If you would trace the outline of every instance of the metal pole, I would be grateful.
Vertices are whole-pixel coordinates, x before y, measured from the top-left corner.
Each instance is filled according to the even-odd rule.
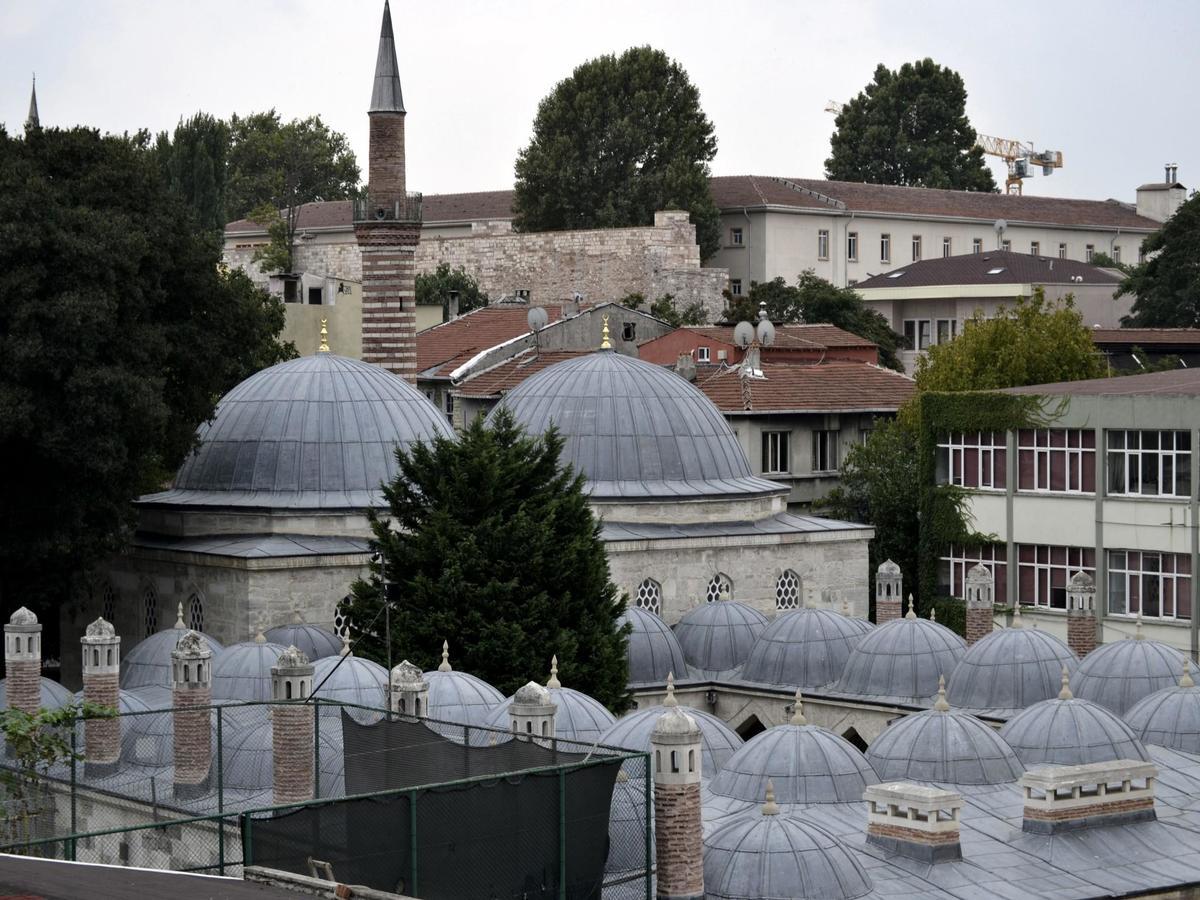
[[[652,813],[652,790],[650,757],[647,755],[644,759],[645,807],[644,823],[645,827],[645,885],[647,898],[652,897],[653,848],[652,844],[653,826],[651,821]]]
[[[252,826],[252,819],[251,814],[247,812],[242,814],[243,867],[253,865]]]
[[[67,844],[68,859],[74,862],[76,858],[76,849],[74,836],[77,831],[77,731],[80,718],[77,717],[73,723],[71,732],[70,803],[71,831],[72,837]]]
[[[567,900],[567,888],[566,883],[567,871],[566,848],[566,808],[565,773],[561,769],[558,774],[559,790],[559,889],[558,893],[560,900]]]
[[[320,709],[321,705],[319,701],[313,702],[314,728],[314,798],[320,798],[320,754],[319,750],[320,742]]]
[[[224,875],[225,858],[224,843],[223,772],[223,721],[222,708],[218,706],[216,712],[216,738],[217,742],[216,755],[217,772],[218,826],[218,862],[219,874]]]
[[[417,793],[414,789],[409,795],[410,813],[410,864],[411,874],[409,890],[413,897],[419,897],[418,872],[418,841],[417,818]]]

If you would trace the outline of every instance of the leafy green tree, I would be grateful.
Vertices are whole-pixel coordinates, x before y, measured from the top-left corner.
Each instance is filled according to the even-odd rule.
[[[1133,268],[1127,264],[1114,259],[1106,253],[1101,251],[1093,253],[1090,264],[1100,268],[1114,269],[1128,274]]]
[[[1158,231],[1146,238],[1142,245],[1144,261],[1131,269],[1117,291],[1117,297],[1129,294],[1136,298],[1129,315],[1122,318],[1121,324],[1126,327],[1200,327],[1200,194],[1193,194]]]
[[[457,440],[440,439],[397,452],[400,474],[384,489],[391,519],[371,515],[374,548],[382,558],[368,579],[355,583],[352,602],[345,608],[360,651],[377,660],[386,660],[382,606],[383,578],[392,583],[396,600],[390,612],[393,660],[408,659],[427,669],[436,665],[443,640],[451,641],[456,665],[510,693],[532,679],[544,680],[552,653],[558,657],[561,682],[594,697],[616,712],[627,707],[626,631],[616,623],[626,603],[611,582],[599,524],[588,505],[583,477],[558,462],[563,440],[553,428],[542,437],[529,437],[504,409],[488,427],[477,418]]]
[[[709,190],[709,165],[718,148],[712,124],[701,108],[699,92],[682,67],[661,51],[642,46],[584,62],[540,102],[530,144],[519,153],[515,167],[514,226],[523,232],[651,225],[656,210],[687,209],[695,226],[703,259],[717,251],[720,237],[719,213]]]
[[[649,314],[674,327],[708,324],[708,311],[701,302],[692,302],[681,308],[676,302],[673,294],[667,293],[652,302],[648,310]],[[628,295],[619,302],[628,308],[639,309],[645,305],[646,299],[642,293],[636,292]]]
[[[14,469],[0,484],[0,607],[13,607],[16,598],[53,624],[57,606],[71,594],[73,580],[120,547],[134,519],[130,499],[160,487],[193,446],[195,428],[211,416],[219,396],[256,369],[295,353],[275,340],[285,318],[282,304],[254,287],[244,274],[220,270],[220,248],[211,233],[198,230],[188,205],[168,185],[147,133],[124,139],[80,128],[34,130],[22,140],[0,133],[0,288],[7,300],[0,307],[0,454]]]
[[[846,104],[836,119],[836,130],[831,139],[832,153],[825,163],[827,177],[833,180],[976,191],[996,191],[996,186],[981,149],[975,146],[976,134],[965,113],[967,92],[960,74],[927,58],[892,71],[882,64],[877,66],[871,84]]]
[[[480,290],[477,279],[460,266],[452,269],[448,263],[443,262],[438,264],[435,271],[431,273],[418,274],[415,280],[415,298],[418,305],[440,306],[443,310],[443,318],[448,317],[448,298],[451,291],[458,291],[458,313],[463,314],[488,304],[489,300],[488,294]]]
[[[807,269],[799,277],[796,285],[789,285],[781,276],[764,283],[753,282],[748,294],[730,303],[725,314],[726,322],[757,321],[761,304],[765,302],[768,318],[777,323],[795,323],[799,322],[831,324],[878,344],[880,364],[896,370],[903,368],[896,353],[902,340],[901,336],[894,332],[882,314],[866,306],[854,289],[837,287]]]
[[[230,129],[227,123],[205,113],[198,113],[186,121],[181,120],[171,135],[164,131],[158,135],[155,147],[165,179],[173,191],[193,208],[199,228],[220,234],[228,220],[225,214],[225,188],[227,161],[230,142]]]

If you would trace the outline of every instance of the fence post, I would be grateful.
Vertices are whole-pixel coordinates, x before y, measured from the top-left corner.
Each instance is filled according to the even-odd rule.
[[[314,746],[313,795],[314,799],[319,798],[321,793],[320,788],[320,775],[321,771],[319,746],[320,747],[320,698],[313,698],[314,734]]]
[[[653,807],[652,780],[651,771],[651,757],[647,754],[643,760],[644,769],[643,774],[645,789],[644,827],[645,859],[645,878],[646,898],[651,898],[653,890],[653,854],[652,837],[654,832],[651,822]]]
[[[242,828],[242,844],[243,868],[253,865],[252,822],[253,821],[250,813],[246,812],[241,814]]]
[[[418,872],[418,843],[417,820],[417,791],[411,791],[409,795],[410,813],[410,865],[411,873],[409,891],[413,897],[419,897]]]
[[[70,773],[70,799],[71,837],[67,844],[67,857],[71,862],[76,860],[76,842],[74,836],[77,832],[77,732],[81,717],[77,716],[72,724],[70,739],[71,760]]]
[[[565,772],[560,769],[558,775],[559,791],[559,900],[566,900],[567,890],[566,880],[567,874],[566,819],[566,795]]]
[[[219,874],[224,875],[225,858],[224,843],[223,771],[223,720],[222,707],[218,705],[216,720],[216,737],[217,741],[216,756],[217,774],[218,824],[218,864]]]

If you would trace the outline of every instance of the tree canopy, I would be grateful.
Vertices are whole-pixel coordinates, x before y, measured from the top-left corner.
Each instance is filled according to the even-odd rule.
[[[586,500],[583,477],[559,464],[563,439],[553,429],[542,436],[527,436],[503,409],[487,428],[478,417],[456,441],[442,438],[397,451],[399,474],[384,490],[390,519],[372,514],[373,546],[383,561],[373,565],[371,577],[354,584],[352,602],[345,608],[358,651],[378,660],[386,659],[382,602],[384,577],[394,585],[390,616],[394,662],[406,658],[427,670],[437,664],[443,640],[451,642],[455,665],[510,693],[532,679],[543,681],[553,655],[557,655],[561,683],[591,695],[617,713],[627,705],[626,632],[616,622],[626,604],[611,581],[599,524]]]
[[[836,130],[831,138],[832,152],[825,164],[827,177],[833,180],[976,191],[996,191],[996,186],[981,149],[975,146],[976,134],[965,113],[967,90],[960,74],[927,58],[893,71],[880,63],[870,84],[843,107],[836,119]]]
[[[168,179],[146,133],[124,138],[80,129],[31,131],[22,141],[0,131],[0,285],[7,301],[0,306],[0,452],[13,468],[0,489],[0,605],[24,604],[47,613],[69,596],[70,582],[120,546],[132,521],[132,498],[162,485],[193,446],[195,428],[212,415],[218,397],[254,371],[295,353],[275,340],[285,321],[282,304],[251,284],[244,274],[220,269],[220,246]]]
[[[1136,298],[1129,315],[1121,320],[1124,327],[1200,327],[1200,194],[1193,194],[1160,229],[1143,242],[1144,261],[1131,269],[1119,287],[1117,296],[1129,294]]]
[[[433,273],[418,274],[415,279],[415,302],[419,305],[442,306],[444,319],[448,314],[448,299],[451,291],[458,291],[458,313],[463,314],[488,304],[489,298],[487,293],[480,290],[477,279],[460,266],[452,269],[448,263],[440,262]]]
[[[784,323],[806,322],[831,324],[878,344],[881,365],[902,371],[902,366],[896,354],[902,338],[892,330],[885,317],[867,306],[853,289],[837,287],[807,269],[799,277],[795,285],[789,285],[781,276],[764,283],[753,282],[748,294],[732,300],[724,316],[727,322],[757,321],[760,304],[765,303],[768,316],[773,322]]]
[[[695,301],[682,306],[677,303],[673,294],[666,293],[650,303],[647,313],[674,327],[708,324],[708,312],[702,303]],[[637,291],[623,298],[620,303],[630,309],[641,309],[646,303],[645,295]]]
[[[652,225],[656,210],[687,209],[695,226],[703,259],[710,256],[719,248],[719,213],[709,190],[709,165],[718,148],[712,124],[701,108],[699,92],[682,67],[660,50],[638,46],[618,56],[605,55],[584,63],[540,102],[529,145],[520,151],[515,165],[514,226],[525,232]]]
[[[155,148],[166,182],[175,193],[194,209],[198,227],[220,234],[228,220],[225,214],[225,185],[230,136],[229,124],[206,113],[198,113],[186,121],[181,120],[171,135],[164,131],[157,136]]]

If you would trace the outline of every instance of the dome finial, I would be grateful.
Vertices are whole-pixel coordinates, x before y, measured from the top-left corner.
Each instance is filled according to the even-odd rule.
[[[917,619],[914,606],[914,599],[912,593],[909,593],[908,598],[908,610],[905,616],[906,619]]]
[[[328,342],[327,318],[322,317],[320,331],[320,343],[318,348],[318,352],[330,353],[330,348]]]
[[[848,600],[844,595],[841,606],[841,614],[846,617],[851,617],[851,612]]]
[[[303,620],[299,608],[294,608],[292,614],[292,623],[298,625],[303,624]]]
[[[344,632],[342,636],[343,645],[339,653],[340,656],[345,657],[353,655],[348,634],[348,632]]]
[[[1023,627],[1021,615],[1021,604],[1019,601],[1014,605],[1013,619],[1010,627],[1019,628]]]
[[[1068,668],[1065,664],[1062,669],[1061,682],[1062,687],[1058,696],[1059,700],[1069,700],[1073,699],[1073,694],[1071,690],[1069,681],[1070,675]]]
[[[1191,664],[1190,659],[1185,658],[1183,664],[1183,672],[1178,685],[1183,688],[1190,688],[1195,686],[1195,682],[1190,674]]]
[[[441,662],[438,667],[438,671],[451,671],[452,669],[449,660],[448,641],[444,640],[442,650],[442,657]]]
[[[1144,635],[1142,627],[1142,615],[1139,610],[1136,620],[1134,639],[1137,640],[1144,640]]]
[[[807,721],[803,713],[802,691],[798,688],[795,694],[793,712],[790,720],[790,724],[795,725],[806,725]]]
[[[939,678],[937,698],[934,704],[933,709],[940,712],[947,712],[951,709],[946,697],[945,678],[943,673]]]
[[[936,606],[931,606],[930,610],[929,619],[932,623],[937,621],[936,614]]]
[[[254,638],[254,642],[261,644],[266,643],[266,639],[261,627],[257,631]]]
[[[662,705],[665,707],[678,707],[678,702],[674,695],[675,690],[674,677],[673,672],[668,673],[666,688],[666,696]]]
[[[611,350],[612,346],[610,338],[609,321],[609,316],[606,314],[602,316],[602,338],[599,349],[602,350]]]
[[[553,654],[550,671],[550,676],[546,684],[546,688],[561,688],[561,684],[557,676],[558,671],[557,656]]]
[[[731,599],[730,585],[727,583],[721,583],[719,590],[719,599],[722,601],[727,601]]]
[[[765,801],[762,807],[762,814],[769,816],[779,815],[780,809],[776,801],[772,778],[768,778],[766,788]]]
[[[183,614],[183,607],[182,602],[179,602],[177,608],[177,620],[174,627],[177,630],[186,630],[187,626],[184,621]]]

